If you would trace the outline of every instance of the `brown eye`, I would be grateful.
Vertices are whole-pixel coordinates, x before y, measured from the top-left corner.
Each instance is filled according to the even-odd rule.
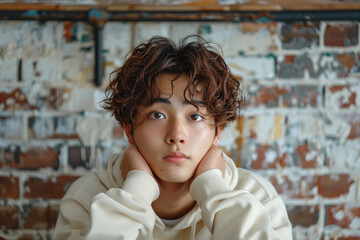
[[[190,119],[194,121],[199,121],[203,120],[203,117],[201,115],[197,114],[194,114],[190,116]]]
[[[157,120],[166,118],[165,117],[165,115],[159,112],[151,112],[150,114],[149,112],[149,117],[152,119]]]

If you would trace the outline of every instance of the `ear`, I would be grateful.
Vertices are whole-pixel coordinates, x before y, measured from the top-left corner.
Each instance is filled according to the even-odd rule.
[[[130,124],[123,124],[123,127],[126,135],[128,139],[129,144],[134,144],[135,142],[134,143],[133,130],[133,126]]]
[[[222,134],[223,128],[224,127],[221,126],[217,127],[217,131],[213,144],[216,146],[218,146],[220,139]]]

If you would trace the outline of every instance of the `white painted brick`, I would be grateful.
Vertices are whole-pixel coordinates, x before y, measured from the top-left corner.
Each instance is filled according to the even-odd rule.
[[[199,34],[200,24],[195,22],[194,23],[180,22],[175,22],[177,23],[172,23],[170,26],[171,33],[170,34],[171,39],[176,43],[177,43],[185,37],[192,35]]]
[[[281,115],[278,115],[268,114],[266,115],[260,115],[246,120],[245,131],[244,135],[246,136],[244,137],[249,137],[251,132],[255,133],[257,141],[260,143],[271,143],[276,140],[281,139],[283,134],[283,120]]]
[[[4,23],[0,25],[0,30],[2,33],[0,42],[0,46],[3,50],[3,57],[14,57],[37,58],[46,56],[55,55],[60,46],[61,41],[63,33],[62,24],[57,22],[50,22],[42,23],[29,21],[27,22],[16,22]]]
[[[105,25],[104,30],[104,36],[103,49],[108,51],[107,52],[104,56],[109,56],[121,58],[124,58],[127,53],[131,50],[131,25],[128,23],[110,22]]]
[[[59,74],[61,70],[61,64],[57,60],[50,58],[51,59],[45,58],[41,58],[43,59],[25,59],[23,60],[22,69],[22,76],[24,81],[29,82],[35,81],[44,82],[53,82],[59,80],[60,78]]]
[[[354,143],[348,142],[350,143],[341,144],[335,143],[328,146],[327,146],[326,150],[330,166],[331,168],[339,170],[340,169],[344,170],[349,169],[360,169],[360,146],[359,146]]]
[[[324,121],[320,116],[320,115],[309,113],[302,113],[300,114],[294,114],[288,115],[288,117],[286,129],[286,136],[291,139],[296,140],[302,140],[311,139],[318,138],[316,139],[322,138],[322,137],[324,133]]]
[[[74,117],[60,117],[56,118],[52,117],[38,117],[32,120],[33,122],[31,127],[32,133],[31,131],[32,137],[39,139],[46,138],[56,134],[65,135],[70,135],[74,133],[76,125],[76,118]]]
[[[4,81],[5,82],[11,82],[17,81],[17,76],[18,64],[17,59],[7,59],[1,60],[0,58],[0,82]]]
[[[325,132],[325,136],[338,139],[342,142],[346,140],[349,135],[351,130],[351,126],[337,115],[332,114],[328,113],[330,114],[327,114],[328,121],[326,123],[324,127]]]
[[[71,56],[64,57],[62,61],[62,67],[61,71],[62,79],[63,79],[70,82],[79,83],[83,83],[91,81],[93,78],[93,61],[88,55],[83,53],[79,53],[79,54]]]
[[[145,41],[149,40],[151,37],[156,36],[160,36],[169,37],[170,33],[170,23],[154,23],[144,22],[140,22],[135,25],[135,31],[134,46],[136,46],[142,42]]]
[[[261,27],[254,27],[257,25],[253,25],[254,29],[253,31],[245,32],[243,28],[244,24],[232,23],[208,23],[201,26],[201,35],[206,39],[213,42],[220,44],[223,50],[224,56],[237,56],[241,53],[242,54],[259,54],[270,53],[274,48],[277,49],[279,44],[276,34],[271,33],[270,29],[265,26]]]
[[[231,70],[233,74],[242,77],[245,81],[249,81],[259,79],[271,79],[275,78],[275,59],[272,57],[230,57],[225,59]]]
[[[240,133],[236,127],[236,123],[234,121],[233,123],[229,123],[224,129],[222,133],[222,136],[219,143],[220,146],[224,146],[229,151],[233,148],[238,137],[240,137]]]
[[[6,139],[9,140],[21,140],[23,137],[23,119],[20,115],[19,117],[15,117],[0,119],[0,138]]]
[[[99,104],[101,97],[98,96],[101,95],[96,88],[74,88],[72,91],[71,98],[69,104],[69,110],[72,111],[96,111],[101,108]]]

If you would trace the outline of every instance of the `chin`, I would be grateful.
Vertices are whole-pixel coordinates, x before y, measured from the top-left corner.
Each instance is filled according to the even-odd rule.
[[[174,176],[174,175],[172,176],[158,176],[160,179],[166,182],[173,183],[182,183],[186,182],[190,179],[191,179],[192,176],[188,175],[184,176],[178,176],[180,175]]]

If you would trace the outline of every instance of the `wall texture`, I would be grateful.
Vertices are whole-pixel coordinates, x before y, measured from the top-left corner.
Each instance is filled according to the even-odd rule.
[[[243,86],[247,93],[247,102],[240,119],[225,130],[220,144],[239,166],[253,170],[270,180],[284,199],[294,228],[294,239],[320,239],[325,240],[360,239],[360,50],[358,22],[258,23],[165,22],[161,23],[107,23],[104,32],[105,78],[103,87],[95,88],[92,82],[93,70],[93,39],[91,27],[83,23],[57,22],[14,22],[0,21],[0,239],[50,239],[57,216],[60,199],[74,180],[88,171],[102,169],[109,155],[122,149],[127,143],[122,130],[108,114],[102,111],[99,104],[110,72],[122,63],[125,55],[133,46],[153,35],[167,36],[176,40],[186,35],[196,33],[221,45],[225,57],[233,72],[243,78]]]

